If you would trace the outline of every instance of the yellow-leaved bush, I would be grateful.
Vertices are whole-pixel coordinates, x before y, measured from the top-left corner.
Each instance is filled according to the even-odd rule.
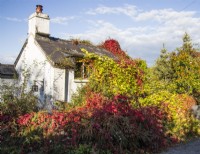
[[[199,121],[193,117],[193,116],[190,111],[191,107],[191,106],[196,104],[196,102],[192,97],[185,94],[179,95],[181,94],[173,94],[167,91],[162,91],[158,92],[150,95],[143,99],[141,97],[140,102],[142,106],[156,106],[160,108],[162,112],[163,111],[167,113],[167,118],[166,116],[165,123],[166,133],[171,136],[179,140],[183,140],[189,137],[199,135],[200,131],[199,127],[200,127]]]
[[[130,97],[134,99],[138,98],[143,92],[143,82],[145,79],[145,72],[147,68],[146,62],[142,60],[138,59],[125,58],[123,59],[113,59],[105,56],[101,56],[91,53],[89,53],[84,49],[81,50],[86,53],[85,57],[84,58],[85,60],[90,62],[90,66],[92,69],[89,80],[90,81],[89,85],[92,91],[99,92],[106,96],[111,97],[115,95],[125,95]]]

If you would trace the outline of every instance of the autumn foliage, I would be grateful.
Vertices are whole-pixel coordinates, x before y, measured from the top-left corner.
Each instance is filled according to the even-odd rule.
[[[106,151],[110,151],[111,153],[122,154],[120,153],[130,152],[130,153],[146,151],[150,152],[157,151],[161,148],[168,146],[172,141],[169,137],[165,135],[165,129],[163,124],[166,114],[162,112],[156,107],[147,107],[139,109],[135,109],[130,105],[129,98],[119,95],[115,96],[111,99],[105,98],[101,95],[97,93],[93,93],[91,98],[87,100],[86,105],[69,111],[54,111],[50,114],[47,112],[33,112],[22,115],[15,119],[14,119],[17,130],[12,130],[12,133],[15,133],[12,140],[17,139],[20,141],[18,150],[22,153],[26,153],[31,152],[33,148],[35,152],[39,152],[43,151],[47,153],[54,152],[58,144],[63,153],[69,152],[82,145],[90,145],[90,150],[101,152]],[[5,118],[1,118],[1,122],[6,123],[4,124],[12,123],[12,121],[8,121],[5,115],[0,116]],[[4,134],[1,134],[2,140],[4,140],[3,145],[7,144]],[[5,124],[2,128],[6,128]]]
[[[114,39],[109,39],[107,40],[100,45],[102,47],[109,51],[115,55],[119,58],[125,58],[129,56],[122,50],[118,41]]]
[[[153,69],[148,68],[145,61],[138,59],[133,59],[126,54],[121,48],[119,42],[113,39],[109,39],[100,45],[115,56],[114,59],[89,53],[83,49],[85,53],[84,61],[90,63],[89,67],[92,69],[89,79],[89,83],[80,89],[79,93],[74,95],[71,103],[66,104],[66,107],[59,110],[45,111],[36,111],[34,104],[28,108],[29,101],[20,101],[26,104],[21,106],[19,98],[16,104],[11,101],[0,103],[0,153],[52,153],[88,154],[92,153],[111,154],[148,153],[156,153],[173,144],[188,139],[186,138],[195,137],[200,134],[200,122],[191,114],[190,110],[191,106],[198,103],[199,93],[199,60],[198,53],[191,46],[186,39],[184,44],[177,53],[167,54],[165,49]]]

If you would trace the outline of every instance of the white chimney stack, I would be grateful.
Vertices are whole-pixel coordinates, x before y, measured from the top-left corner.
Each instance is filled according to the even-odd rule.
[[[50,19],[48,15],[43,13],[42,10],[43,12],[43,6],[41,5],[36,5],[36,12],[32,14],[29,18],[29,29],[28,31],[29,35],[31,34],[35,36],[36,34],[40,34],[49,36],[50,35],[49,28]]]

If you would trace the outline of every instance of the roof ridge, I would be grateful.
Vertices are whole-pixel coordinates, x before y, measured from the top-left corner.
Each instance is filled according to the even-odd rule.
[[[82,44],[87,44],[85,45],[91,46],[98,47],[98,45],[94,45],[93,43],[88,40],[84,40],[74,39],[67,39],[51,36],[43,35],[39,33],[37,33],[36,38],[37,39],[43,38],[55,41],[56,40],[66,42],[71,42],[75,45]],[[78,44],[75,43],[76,40],[78,43]],[[88,41],[88,43],[84,43],[87,42]]]

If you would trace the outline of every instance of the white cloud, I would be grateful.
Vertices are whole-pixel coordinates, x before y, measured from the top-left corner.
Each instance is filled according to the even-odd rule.
[[[128,16],[133,16],[139,11],[136,6],[132,5],[124,5],[124,7],[111,7],[101,6],[95,9],[90,9],[90,10],[85,13],[91,15],[104,14],[124,14]]]
[[[51,21],[52,23],[63,24],[65,25],[68,24],[69,21],[75,19],[75,17],[73,16],[69,16],[71,17],[56,17],[51,19]]]
[[[6,20],[16,22],[22,22],[23,20],[17,18],[9,17],[5,17]]]
[[[85,13],[90,15],[105,14],[122,14],[132,18],[132,19],[137,21],[141,21],[152,20],[165,22],[164,21],[175,19],[174,20],[181,17],[188,18],[192,17],[195,15],[195,11],[183,11],[179,12],[172,9],[171,8],[167,9],[163,9],[146,11],[139,9],[137,6],[133,5],[125,5],[121,7],[111,7],[101,6],[95,9],[91,9]]]
[[[74,34],[75,37],[79,37],[83,39],[88,39],[93,41],[97,43],[101,42],[110,37],[118,40],[124,50],[128,51],[128,54],[134,57],[139,57],[146,60],[149,65],[152,65],[159,54],[164,42],[167,49],[170,51],[176,50],[176,48],[181,46],[182,42],[182,38],[186,31],[191,37],[193,42],[198,43],[200,42],[199,36],[200,30],[200,17],[198,17],[195,11],[177,11],[170,8],[168,9],[163,9],[146,11],[139,9],[133,5],[128,5],[120,7],[110,7],[102,6],[92,10],[88,11],[87,14],[92,15],[103,14],[101,15],[110,14],[114,15],[117,14],[121,14],[130,17],[129,25],[132,24],[132,27],[124,28],[120,28],[109,22],[101,20],[95,21],[90,21],[90,24],[93,26],[92,29],[81,34]]]
[[[167,9],[155,9],[147,11],[142,10],[133,5],[125,5],[121,7],[113,7],[101,6],[90,10],[85,14],[89,15],[86,19],[89,29],[81,33],[68,34],[68,36],[63,36],[67,39],[72,38],[86,39],[91,41],[96,44],[98,44],[109,38],[113,38],[118,40],[123,50],[127,51],[129,55],[135,58],[140,58],[146,60],[149,65],[153,65],[156,59],[160,55],[160,51],[164,44],[168,51],[174,51],[178,47],[182,46],[182,38],[186,31],[191,37],[193,42],[198,43],[200,42],[199,36],[200,30],[200,17],[198,17],[195,11],[177,11],[171,8]],[[116,18],[115,15],[123,15],[129,17],[128,23],[129,27],[121,27],[115,24],[108,18],[103,18],[108,14],[115,16],[112,18]],[[97,15],[102,14],[102,19],[98,20],[91,20],[90,15]],[[127,22],[124,19],[123,22]]]
[[[115,27],[115,26],[108,22],[104,22],[103,20],[100,20],[92,22],[90,20],[90,24],[94,27],[89,30],[84,32],[85,33],[74,34],[70,34],[71,36],[69,37],[72,37],[77,38],[90,40],[95,43],[100,43],[101,41],[113,36],[116,36],[116,32],[117,33],[121,30]]]
[[[187,11],[178,12],[172,9],[160,9],[162,10],[157,10],[145,11],[147,12],[143,11],[139,13],[139,11],[137,15],[138,16],[136,16],[132,18],[138,21],[142,21],[151,20],[160,21],[164,22],[170,20],[176,20],[176,19],[181,17],[182,19],[182,17],[187,18],[189,18],[195,15],[195,12],[193,11],[189,11],[185,12]]]

